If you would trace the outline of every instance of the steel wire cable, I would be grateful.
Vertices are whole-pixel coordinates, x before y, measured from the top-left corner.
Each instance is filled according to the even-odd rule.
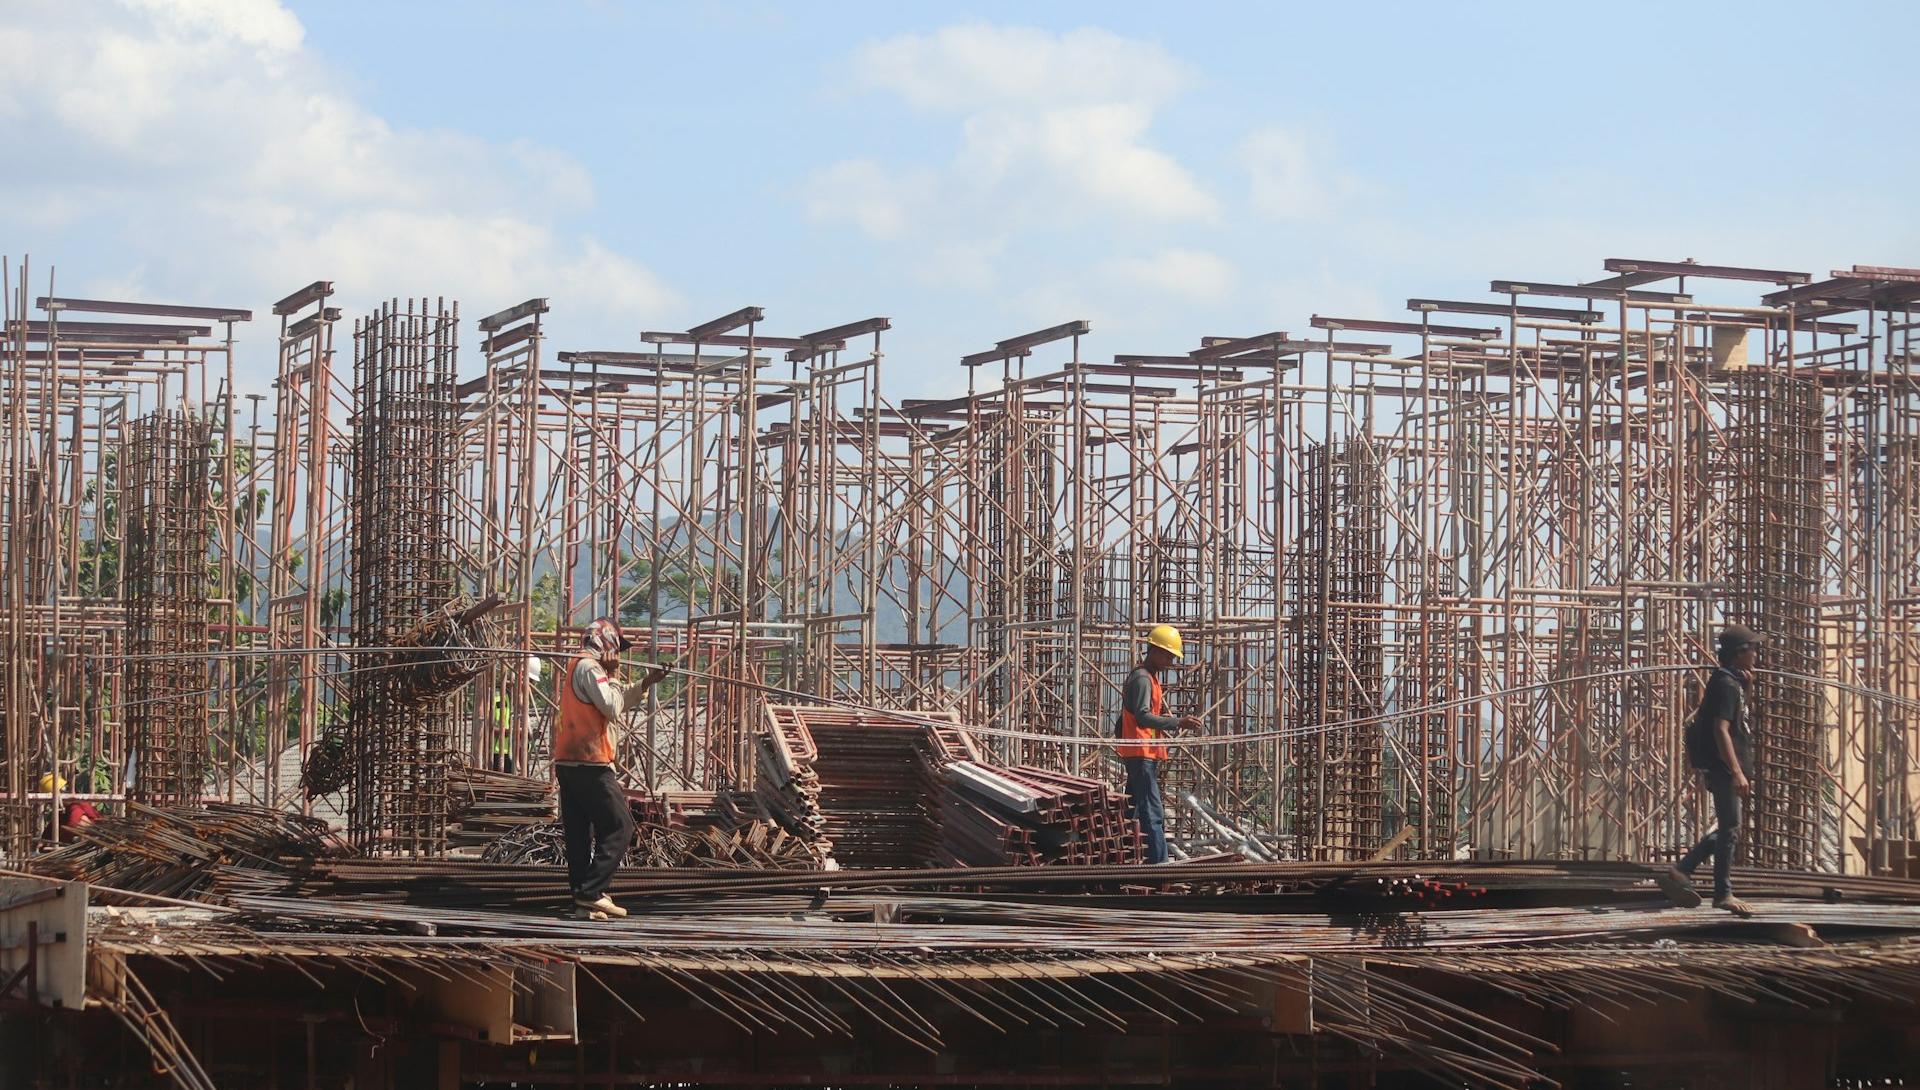
[[[1298,727],[1223,735],[1163,736],[1154,740],[1169,747],[1184,748],[1298,738],[1471,706],[1480,702],[1571,684],[1657,674],[1680,673],[1712,669],[1708,664],[1688,663],[1628,667],[1540,680],[1411,708]],[[646,669],[665,667],[669,675],[678,674],[786,698],[796,703],[833,706],[908,724],[952,730],[956,724],[837,697],[801,691],[700,670],[679,663],[636,663]],[[243,658],[266,654],[325,655],[385,654],[423,651],[416,645],[279,649],[262,648],[225,651],[166,653],[124,658]],[[1759,666],[1755,673],[1832,688],[1920,712],[1920,700],[1835,679]],[[1079,736],[960,724],[969,734],[1010,739],[1111,746],[1130,744],[1125,740],[1103,735]],[[404,663],[357,666],[304,676],[337,678],[385,669],[410,669],[455,659],[416,657]],[[534,657],[564,661],[576,658],[581,653],[490,648],[461,648],[462,655],[489,654],[519,658]],[[225,686],[168,695],[167,700],[225,692]],[[126,708],[144,702],[122,702],[109,707]]]

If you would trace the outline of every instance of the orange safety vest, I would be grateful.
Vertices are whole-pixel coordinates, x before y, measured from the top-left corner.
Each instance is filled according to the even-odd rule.
[[[1159,731],[1141,725],[1130,711],[1122,705],[1119,736],[1123,739],[1152,739],[1159,736]],[[1165,745],[1120,745],[1115,748],[1121,758],[1146,758],[1165,761],[1169,755]],[[1161,681],[1150,673],[1149,677],[1152,686],[1150,712],[1154,715],[1164,715],[1164,693]]]
[[[593,661],[590,656],[581,655],[575,659],[559,685],[559,714],[552,750],[552,760],[556,762],[573,762],[611,765],[614,761],[614,753],[607,720],[596,705],[579,697],[573,690],[572,676],[581,661]]]

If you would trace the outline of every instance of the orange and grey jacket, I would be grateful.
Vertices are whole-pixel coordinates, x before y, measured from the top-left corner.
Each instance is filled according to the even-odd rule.
[[[1124,740],[1148,741],[1178,729],[1178,718],[1165,714],[1164,690],[1158,678],[1144,667],[1136,667],[1123,686],[1121,710],[1118,719],[1118,736]],[[1123,744],[1116,747],[1117,754],[1124,759],[1130,758],[1167,759],[1167,746],[1155,744]]]

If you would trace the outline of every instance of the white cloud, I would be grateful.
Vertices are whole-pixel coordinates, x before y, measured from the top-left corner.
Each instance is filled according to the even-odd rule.
[[[11,161],[8,176],[18,195],[9,234],[45,248],[87,231],[84,241],[113,240],[109,267],[94,258],[80,274],[101,283],[136,280],[168,295],[256,306],[316,277],[337,281],[345,306],[411,292],[456,297],[475,314],[542,293],[561,297],[568,314],[633,328],[677,304],[672,291],[644,266],[595,240],[564,231],[560,223],[594,205],[593,181],[579,162],[525,141],[491,142],[466,133],[398,127],[356,100],[306,45],[299,19],[275,0],[10,0],[0,13],[0,110],[18,146],[34,150]]]
[[[1173,96],[1188,82],[1186,69],[1155,44],[1128,39],[1099,28],[1083,28],[1060,34],[1029,28],[969,24],[946,27],[928,35],[907,34],[863,46],[854,63],[865,85],[896,92],[916,107],[960,113],[1007,106],[1049,109],[1065,105],[1116,102],[1157,103]]]
[[[1306,143],[1300,136],[1281,128],[1269,127],[1252,132],[1242,143],[1239,153],[1249,176],[1249,199],[1254,210],[1270,218],[1283,220],[1306,219],[1325,214],[1331,208],[1331,195],[1326,184],[1318,174]]]
[[[1160,296],[1173,297],[1184,301],[1217,303],[1232,291],[1238,277],[1232,264],[1215,254],[1199,250],[1168,248],[1150,256],[1111,259],[1101,267],[1108,278],[1122,285],[1144,289]]]
[[[817,171],[805,183],[805,198],[810,217],[825,222],[851,222],[871,238],[888,239],[901,237],[924,210],[932,179],[903,172],[892,172],[870,159],[845,160]]]
[[[1190,81],[1186,69],[1157,45],[1090,27],[1058,34],[1040,29],[969,24],[871,42],[857,51],[852,65],[859,86],[895,96],[911,108],[956,119],[955,142],[946,161],[933,165],[862,159],[840,161],[814,172],[802,187],[802,198],[814,219],[853,224],[870,237],[935,248],[966,245],[976,254],[1000,252],[1006,238],[1027,229],[1106,216],[1117,227],[1134,222],[1190,222],[1215,217],[1219,203],[1186,167],[1148,140],[1157,111]],[[967,280],[990,282],[992,271],[974,268]]]
[[[1217,203],[1175,159],[1144,144],[1143,138],[1152,116],[1147,108],[1134,103],[1101,103],[1046,110],[1031,114],[997,113],[970,118],[966,126],[966,152],[962,161],[963,172],[1018,186],[1029,169],[1054,190],[1063,209],[1079,200],[1156,219],[1181,220],[1209,217],[1217,211]]]

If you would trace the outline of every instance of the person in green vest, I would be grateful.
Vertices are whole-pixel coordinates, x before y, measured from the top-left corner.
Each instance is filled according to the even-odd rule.
[[[512,754],[513,720],[512,700],[503,689],[494,695],[490,767],[494,772],[517,774],[517,766]]]

